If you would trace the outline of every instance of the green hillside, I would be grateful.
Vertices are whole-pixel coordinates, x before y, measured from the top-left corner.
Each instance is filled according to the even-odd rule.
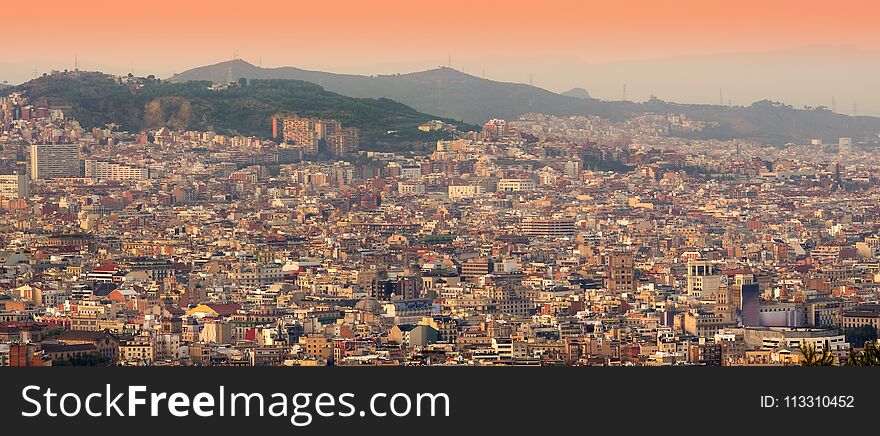
[[[74,74],[57,74],[40,77],[17,87],[26,92],[33,103],[62,108],[87,128],[114,122],[124,130],[135,131],[166,126],[175,129],[213,130],[217,132],[268,137],[271,133],[271,117],[278,112],[336,119],[345,125],[360,128],[362,148],[378,150],[409,149],[444,138],[448,134],[420,132],[417,128],[419,124],[437,118],[388,99],[353,98],[326,91],[318,85],[302,81],[277,79],[244,81],[221,90],[213,90],[207,81],[172,83],[149,78],[123,84],[102,73],[80,73]],[[446,119],[466,130],[476,128]]]

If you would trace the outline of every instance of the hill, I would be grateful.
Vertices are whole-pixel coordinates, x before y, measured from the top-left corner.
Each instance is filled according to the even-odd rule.
[[[219,132],[268,137],[271,133],[271,117],[278,112],[336,119],[345,125],[361,128],[361,145],[371,149],[408,149],[420,143],[436,141],[443,134],[422,132],[417,129],[418,124],[437,118],[388,99],[352,98],[329,92],[314,84],[301,81],[276,79],[248,81],[219,90],[211,89],[208,81],[177,83],[148,79],[134,80],[132,84],[121,83],[109,75],[95,72],[77,72],[43,76],[15,88],[26,92],[33,103],[63,108],[87,128],[114,122],[124,129],[134,131],[165,126],[177,129],[215,130]],[[464,129],[474,126],[459,125]]]
[[[584,99],[588,99],[592,98],[588,92],[588,91],[582,88],[573,88],[569,90],[561,93],[561,95],[577,98]]]
[[[305,70],[292,67],[260,68],[239,59],[194,69],[172,76],[169,81],[209,80],[215,82],[226,82],[228,78],[281,78],[302,80],[318,84],[328,90],[352,97],[367,98],[389,98],[412,107],[419,111],[471,123],[480,124],[492,118],[512,119],[529,112],[563,116],[576,115],[595,115],[618,121],[645,113],[680,113],[697,120],[717,123],[717,127],[700,133],[699,137],[725,139],[734,138],[755,139],[770,143],[782,143],[820,138],[826,141],[836,141],[838,137],[851,137],[858,141],[876,142],[880,127],[880,117],[852,117],[832,112],[824,108],[798,109],[765,100],[748,106],[701,105],[679,104],[654,99],[641,103],[622,101],[603,101],[584,97],[582,92],[574,90],[562,95],[529,85],[493,81],[469,75],[450,68],[440,68],[416,73],[374,76],[348,75]]]

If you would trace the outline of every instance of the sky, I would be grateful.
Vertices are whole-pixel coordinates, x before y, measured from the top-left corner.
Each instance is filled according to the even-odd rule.
[[[876,25],[880,2],[844,0],[822,1],[740,0],[734,3],[711,0],[648,1],[644,0],[441,1],[395,0],[349,1],[265,1],[152,0],[148,2],[84,0],[48,0],[45,7],[22,1],[3,6],[5,35],[16,35],[0,49],[0,81],[19,83],[51,69],[81,69],[166,77],[176,72],[237,57],[265,67],[286,66],[345,73],[378,74],[418,71],[450,63],[455,68],[490,79],[528,83],[558,92],[574,87],[585,87],[595,98],[622,99],[624,82],[629,100],[640,100],[653,95],[674,101],[746,104],[763,96],[800,105],[829,105],[833,96],[840,112],[880,113],[880,99],[863,92],[876,87],[871,74],[850,78],[851,71],[872,70],[880,53],[880,29]],[[805,66],[812,72],[790,84],[790,75],[802,76]]]

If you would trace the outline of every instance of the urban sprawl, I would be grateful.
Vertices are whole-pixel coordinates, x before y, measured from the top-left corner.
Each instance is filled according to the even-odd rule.
[[[845,137],[771,146],[752,141],[692,139],[709,125],[677,114],[652,114],[615,122],[593,116],[560,117],[531,113],[512,120],[491,120],[479,131],[463,132],[441,120],[422,124],[419,130],[449,134],[427,153],[371,152],[356,129],[336,121],[281,113],[266,122],[266,138],[161,129],[130,133],[113,124],[85,130],[64,108],[40,107],[15,92],[0,100],[0,366],[131,365],[319,366],[328,365],[845,365],[873,346],[880,323],[880,161],[871,148]]]

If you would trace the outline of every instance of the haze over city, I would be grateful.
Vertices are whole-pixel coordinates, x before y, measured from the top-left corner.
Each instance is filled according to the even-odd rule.
[[[35,20],[15,19],[4,25],[11,35],[27,35],[26,42],[8,44],[0,61],[0,81],[18,84],[50,70],[76,69],[168,77],[185,69],[238,57],[264,67],[293,66],[306,69],[367,75],[405,73],[446,65],[479,77],[508,82],[529,83],[558,93],[579,86],[598,99],[643,101],[652,96],[675,102],[746,105],[765,98],[796,106],[827,106],[843,114],[880,115],[880,87],[875,86],[880,44],[874,20],[880,10],[876,4],[859,1],[775,3],[752,1],[724,4],[688,0],[670,4],[642,1],[624,1],[611,4],[557,0],[524,6],[497,2],[477,3],[456,0],[435,4],[413,4],[405,1],[296,3],[264,1],[224,8],[203,0],[186,4],[162,0],[144,6],[91,0],[45,8]]]

